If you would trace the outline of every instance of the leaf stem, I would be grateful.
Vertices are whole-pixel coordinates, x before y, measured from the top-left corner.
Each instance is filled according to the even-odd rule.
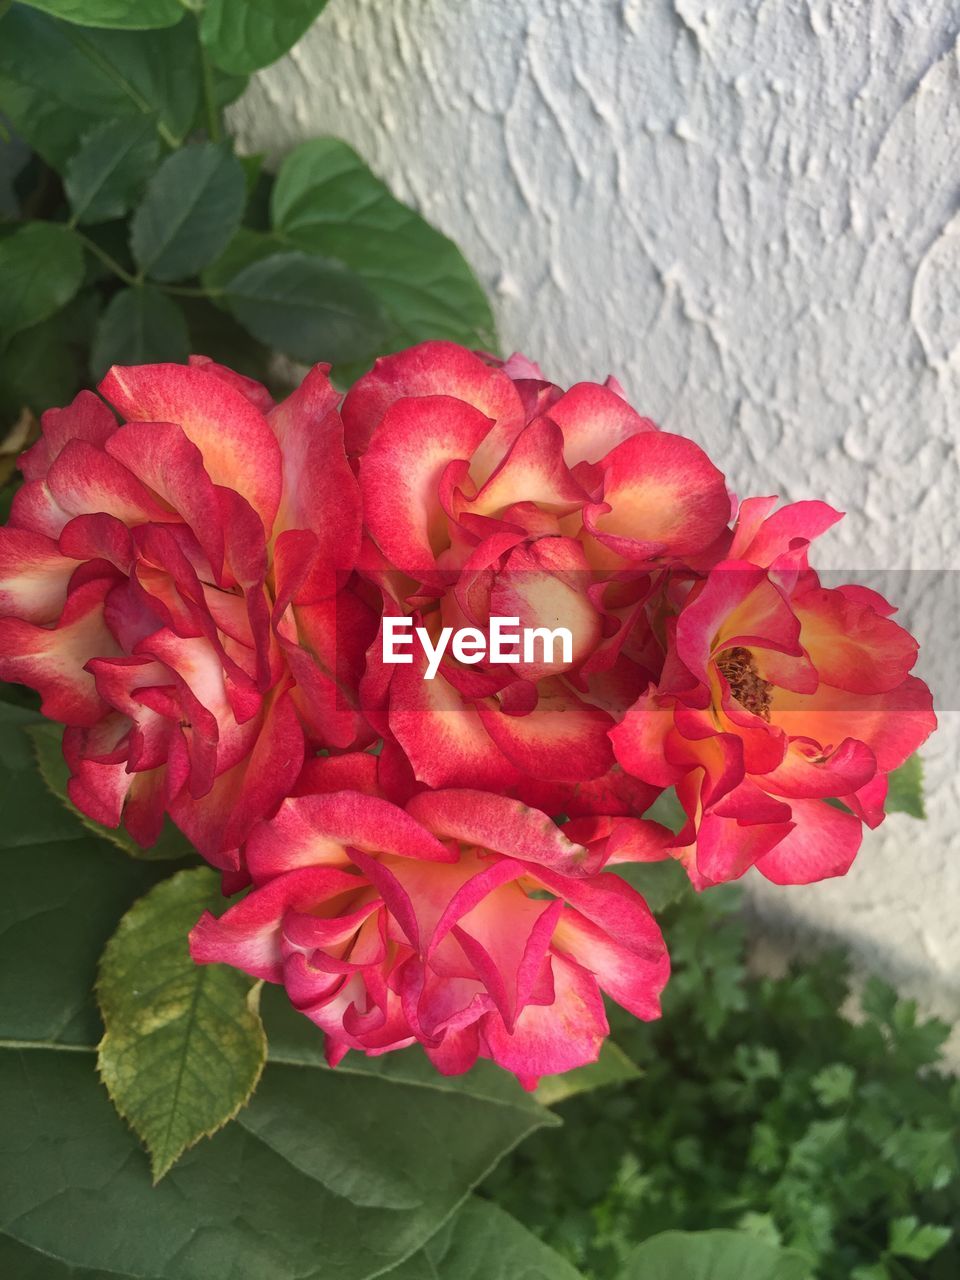
[[[202,81],[208,134],[212,142],[216,143],[222,140],[222,131],[219,111],[215,101],[212,64],[201,36],[201,15],[199,11],[194,11],[202,74]]]
[[[112,80],[143,114],[154,118],[157,132],[165,144],[172,149],[180,145],[181,139],[175,136],[135,86],[106,58],[99,52],[95,45],[85,38],[78,28],[72,27],[68,30],[64,30],[65,37],[102,72],[105,78]]]
[[[147,283],[142,272],[135,276],[126,271],[117,261],[89,237],[79,230],[72,220],[63,226],[79,239],[83,245],[113,273],[128,286],[136,288],[142,287]],[[207,289],[202,287],[174,285],[151,281],[153,287],[165,293],[178,296],[197,298],[213,298],[223,292],[219,289]]]
[[[88,1053],[92,1054],[96,1053],[96,1046],[38,1040],[21,1040],[15,1038],[11,1039],[0,1039],[0,1050],[43,1050]]]
[[[101,261],[101,263],[128,285],[133,285],[137,283],[136,279],[94,241],[74,226],[72,222],[66,226],[81,242],[88,251]]]

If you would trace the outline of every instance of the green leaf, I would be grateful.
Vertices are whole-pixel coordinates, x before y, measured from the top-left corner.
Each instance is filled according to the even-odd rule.
[[[116,1115],[93,1069],[100,1022],[90,993],[98,953],[126,907],[158,877],[158,865],[133,861],[86,831],[66,809],[49,803],[21,726],[37,721],[34,713],[0,702],[0,855],[5,858],[4,894],[0,898],[0,1214],[1,1261],[13,1258],[8,1274],[47,1280],[106,1280],[103,1274],[165,1280],[218,1280],[366,1280],[415,1255],[505,1152],[554,1118],[490,1062],[465,1078],[441,1078],[421,1054],[388,1054],[382,1060],[348,1059],[333,1071],[323,1064],[322,1035],[309,1021],[289,1011],[297,1032],[277,1031],[260,1088],[236,1121],[185,1154],[155,1189],[139,1142]],[[284,1008],[283,992],[271,991]]]
[[[619,875],[641,894],[654,914],[659,913],[691,892],[689,877],[681,864],[672,857],[661,861],[648,863],[629,863],[617,864],[608,868]]]
[[[603,1045],[598,1060],[594,1063],[571,1070],[561,1075],[542,1077],[534,1095],[542,1105],[551,1107],[575,1095],[613,1084],[621,1084],[639,1078],[643,1073],[614,1041],[608,1039]]]
[[[177,145],[192,128],[200,107],[202,78],[195,21],[188,15],[175,26],[152,32],[148,37],[129,31],[91,31],[18,6],[4,17],[0,42],[0,110],[8,116],[15,129],[51,165],[61,172],[85,135],[108,119],[147,118],[167,145]]]
[[[921,1225],[916,1216],[911,1215],[894,1219],[889,1226],[889,1251],[896,1256],[926,1261],[933,1257],[950,1239],[953,1233],[950,1227],[931,1225]]]
[[[83,252],[80,242],[69,230],[58,224],[43,222],[28,222],[0,241],[0,335],[9,336],[42,322],[65,306],[78,290],[83,278]]]
[[[270,374],[270,355],[260,343],[256,342],[227,311],[202,298],[184,298],[182,304],[189,328],[191,351],[202,352],[209,357],[261,382],[268,382]]]
[[[385,1280],[519,1280],[584,1280],[578,1272],[512,1217],[493,1204],[478,1197],[471,1197],[424,1247],[398,1266],[382,1274]],[[20,1244],[9,1237],[0,1237],[0,1266],[4,1273],[19,1280],[130,1280],[134,1278],[115,1271],[104,1273],[78,1270]],[[323,1276],[321,1271],[313,1271],[304,1280]],[[214,1271],[208,1277],[213,1280],[221,1273]]]
[[[80,813],[69,799],[67,788],[70,774],[62,750],[62,731],[58,725],[42,719],[39,723],[26,725],[26,731],[32,743],[39,771],[50,792],[61,802],[78,821],[101,838],[112,843],[134,858],[150,860],[171,860],[182,859],[194,854],[193,848],[185,836],[167,819],[158,841],[148,849],[144,849],[134,841],[123,827],[109,828]]]
[[[496,1067],[459,1080],[440,1077],[422,1055],[390,1054],[373,1063],[345,1061],[335,1070],[295,1059],[288,1065],[271,1059],[257,1093],[236,1121],[184,1155],[158,1187],[151,1188],[146,1162],[96,1082],[90,1056],[34,1046],[0,1053],[0,1176],[11,1186],[0,1207],[0,1232],[74,1267],[175,1280],[230,1276],[242,1280],[359,1280],[381,1274],[418,1252],[501,1155],[551,1117]],[[437,1239],[438,1264],[451,1257],[443,1279],[459,1280],[454,1243]],[[546,1267],[550,1252],[525,1240]],[[322,1041],[318,1030],[306,1024],[314,1045]],[[419,1273],[402,1269],[398,1274],[410,1280]]]
[[[675,834],[679,833],[687,823],[688,819],[673,787],[669,787],[664,790],[644,813],[643,818],[657,822],[666,827]]]
[[[300,252],[278,253],[250,264],[231,279],[223,289],[222,297],[231,312],[256,339],[292,358],[309,364],[322,359],[332,362],[372,358],[383,338],[383,325],[378,303],[357,275],[335,263]]]
[[[805,1259],[793,1252],[780,1249],[744,1232],[728,1230],[712,1230],[700,1232],[668,1231],[647,1239],[631,1253],[618,1276],[618,1280],[760,1280],[810,1280],[811,1272]]]
[[[150,182],[143,200],[134,213],[131,224],[131,247],[135,260],[143,271],[159,281],[179,280],[195,274],[216,259],[233,236],[240,223],[246,196],[244,169],[225,144],[200,143],[185,147],[166,158]]]
[[[91,1051],[102,1030],[92,993],[99,954],[126,907],[164,873],[155,863],[135,862],[86,830],[74,813],[51,803],[23,728],[36,722],[36,715],[5,703],[0,705],[0,853],[6,890],[0,898],[0,1039],[89,1047]]]
[[[496,344],[492,314],[484,292],[456,246],[413,211],[398,201],[349,146],[335,138],[324,138],[299,145],[283,162],[271,197],[274,228],[294,247],[338,261],[358,273],[381,302],[390,325],[386,349],[399,349],[428,338],[447,338],[473,347],[494,348]]]
[[[148,29],[164,28],[175,24],[184,16],[181,0],[21,0],[25,4],[59,19],[84,26],[98,28]]]
[[[424,1249],[399,1270],[389,1272],[385,1280],[470,1280],[583,1280],[579,1272],[501,1208],[475,1196],[431,1239]]]
[[[0,432],[17,420],[24,406],[37,416],[50,406],[67,404],[88,379],[85,356],[88,349],[89,337],[96,320],[98,300],[92,290],[78,294],[65,308],[41,323],[18,333],[6,344],[0,364]]]
[[[888,791],[885,807],[886,813],[903,812],[917,819],[926,819],[923,789],[923,765],[920,757],[915,753],[901,766],[888,776]]]
[[[107,121],[85,136],[78,151],[70,158],[65,169],[64,186],[71,205],[74,221],[80,224],[100,222],[120,217],[128,211],[156,165],[160,152],[160,144],[153,124],[142,117]]]
[[[34,1048],[0,1053],[0,1165],[6,1190],[0,1208],[0,1232],[75,1267],[170,1280],[227,1277],[242,1280],[367,1280],[416,1253],[445,1221],[469,1187],[508,1146],[539,1124],[535,1111],[474,1098],[465,1091],[407,1087],[343,1072],[267,1067],[262,1085],[239,1119],[187,1154],[156,1188],[132,1137],[114,1114],[86,1055]],[[459,1280],[470,1271],[454,1272],[456,1253],[443,1276]],[[258,1132],[246,1122],[256,1114]],[[557,1280],[576,1273],[558,1271]]]
[[[101,317],[94,335],[90,364],[92,378],[97,382],[113,364],[129,365],[160,362],[186,362],[189,352],[189,340],[186,322],[178,303],[151,286],[137,286],[123,290],[115,295]]]
[[[244,75],[234,75],[215,67],[211,67],[211,77],[212,101],[216,107],[222,110],[241,96],[249,82],[249,77]]]
[[[831,1107],[847,1103],[852,1095],[856,1080],[856,1072],[845,1063],[834,1063],[826,1066],[813,1076],[810,1083],[819,1100],[824,1107]]]
[[[217,872],[205,867],[182,871],[154,888],[127,912],[103,953],[96,990],[106,1030],[98,1052],[99,1072],[117,1109],[143,1139],[149,1151],[154,1180],[160,1180],[186,1148],[221,1128],[249,1099],[264,1067],[266,1044],[252,979],[227,965],[196,965],[189,954],[188,933],[205,909],[219,909],[224,905]]]
[[[268,4],[252,0],[206,0],[201,21],[201,37],[215,63],[225,70],[237,73],[250,73],[275,61],[294,45],[310,26],[325,6],[327,0],[273,0]]]
[[[8,136],[0,141],[0,218],[13,220],[20,216],[20,198],[18,190],[18,179],[31,161],[31,150],[20,138]]]
[[[280,238],[245,227],[240,228],[219,257],[202,271],[201,278],[204,287],[214,295],[220,295],[233,278],[249,265],[284,251],[284,246]]]
[[[875,975],[870,975],[864,984],[860,997],[860,1003],[864,1013],[882,1024],[891,1024],[899,999],[896,989]]]

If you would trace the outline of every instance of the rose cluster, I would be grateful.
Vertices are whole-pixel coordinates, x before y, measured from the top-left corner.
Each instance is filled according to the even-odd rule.
[[[657,922],[616,866],[675,857],[698,889],[740,876],[751,866],[777,884],[803,883],[846,872],[868,827],[883,820],[888,778],[936,727],[929,689],[911,673],[918,647],[880,596],[860,586],[825,587],[809,562],[809,544],[841,517],[824,503],[731,498],[723,476],[698,445],[642,419],[613,380],[557,388],[521,356],[504,362],[435,341],[382,359],[341,398],[320,365],[279,405],[264,387],[211,361],[112,369],[99,389],[44,415],[40,440],[21,457],[23,481],[0,539],[0,678],[33,686],[47,715],[63,723],[72,801],[85,813],[150,845],[168,815],[223,875],[225,891],[250,890],[218,918],[205,914],[190,937],[197,962],[225,962],[284,987],[292,1003],[323,1030],[331,1063],[351,1049],[375,1055],[418,1042],[445,1074],[490,1057],[526,1083],[595,1060],[607,1030],[602,993],[642,1018],[655,1018],[670,965]],[[571,635],[566,651],[464,662],[448,647],[427,680],[428,653],[446,628],[488,635],[493,617]],[[677,834],[642,816],[666,788],[674,788],[687,820]],[[410,662],[385,661],[383,618],[410,618]]]

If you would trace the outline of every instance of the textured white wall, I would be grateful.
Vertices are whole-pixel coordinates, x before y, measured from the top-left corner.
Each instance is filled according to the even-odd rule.
[[[331,132],[349,140],[396,191],[457,240],[494,297],[504,348],[523,348],[560,382],[617,373],[643,412],[705,444],[740,492],[823,497],[849,514],[821,551],[820,562],[834,568],[960,569],[960,489],[956,443],[960,418],[960,2],[956,0],[366,0],[332,0],[323,17],[290,57],[261,75],[232,115],[243,146],[277,156],[306,137]],[[960,958],[960,716],[957,595],[950,578],[918,573],[890,585],[927,648],[926,670],[947,708],[942,731],[927,749],[930,823],[895,817],[872,836],[847,879],[801,890],[753,888],[760,911],[791,916],[852,938],[871,959],[917,988],[955,988]]]

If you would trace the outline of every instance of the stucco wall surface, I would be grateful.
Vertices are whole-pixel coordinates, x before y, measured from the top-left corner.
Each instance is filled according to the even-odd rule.
[[[786,891],[752,882],[757,907],[849,936],[875,962],[916,988],[955,988],[960,965],[960,709],[957,574],[928,572],[960,569],[960,81],[958,0],[332,0],[321,20],[289,57],[261,75],[232,114],[243,146],[278,156],[304,138],[330,132],[349,140],[389,184],[458,242],[494,297],[504,349],[523,348],[558,382],[617,373],[641,411],[707,446],[740,492],[822,497],[849,514],[822,545],[818,563],[836,569],[902,570],[889,585],[925,646],[925,669],[941,700],[943,729],[926,749],[930,819],[923,827],[899,816],[868,837],[857,864],[846,880]]]

